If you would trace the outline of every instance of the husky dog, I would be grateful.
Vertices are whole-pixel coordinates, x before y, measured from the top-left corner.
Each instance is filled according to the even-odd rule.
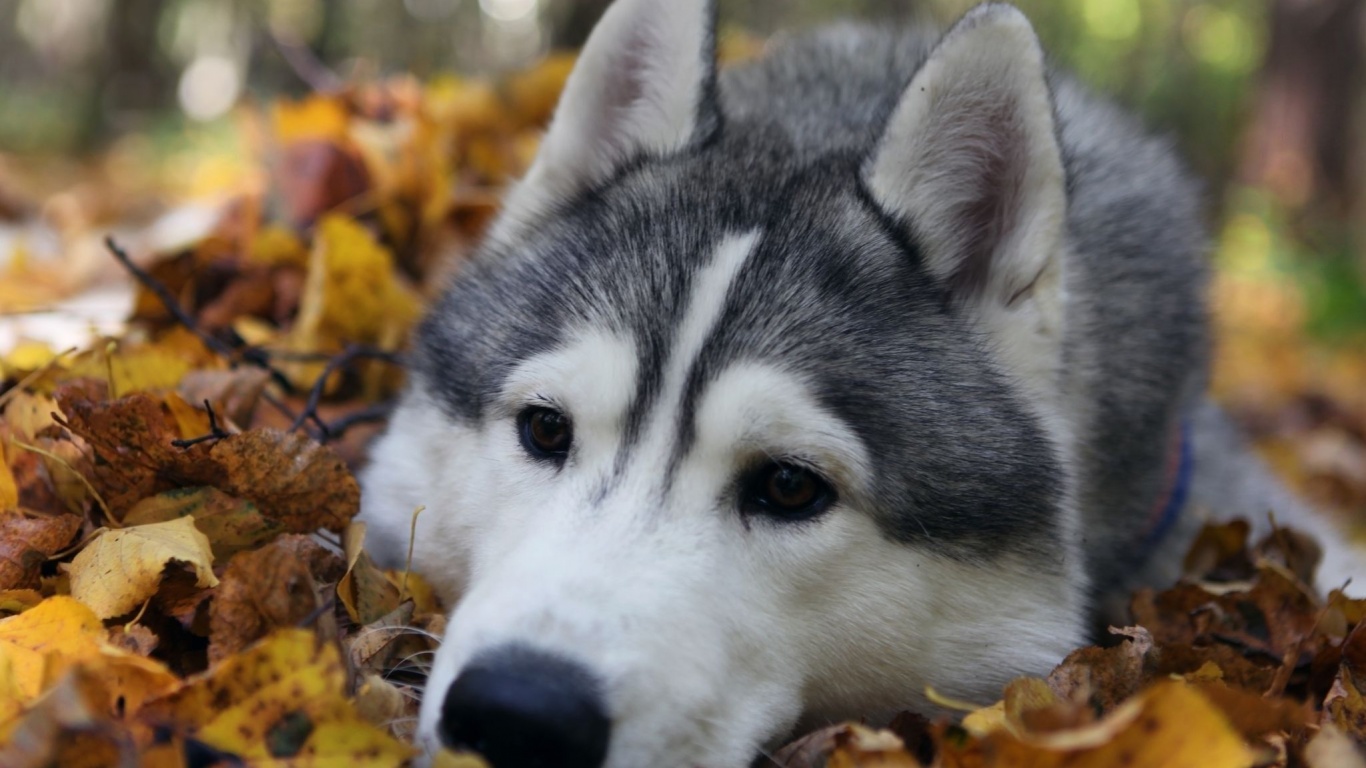
[[[454,607],[420,710],[422,744],[478,749],[496,766],[741,768],[797,727],[927,705],[926,688],[987,704],[1012,677],[1043,673],[1088,638],[1097,613],[1137,584],[1171,580],[1201,516],[1257,515],[1274,506],[1281,521],[1328,532],[1267,478],[1202,393],[1206,384],[1205,247],[1197,189],[1164,141],[1145,136],[1136,122],[1049,69],[1028,20],[1010,5],[979,5],[944,34],[837,26],[775,44],[763,59],[717,74],[712,4],[703,0],[617,0],[587,42],[532,168],[510,197],[484,248],[462,269],[416,335],[411,383],[362,480],[375,550],[401,564],[414,508],[420,504],[413,561]],[[1330,581],[1348,575],[1353,557],[1338,545],[1326,553]]]

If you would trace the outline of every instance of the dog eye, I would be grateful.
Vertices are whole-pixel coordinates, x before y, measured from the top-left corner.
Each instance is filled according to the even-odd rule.
[[[834,502],[835,493],[826,481],[810,470],[795,464],[783,462],[773,462],[762,467],[748,478],[744,485],[743,502],[746,511],[770,515],[787,520],[804,520],[817,516]]]
[[[570,419],[564,414],[554,409],[545,407],[531,407],[524,410],[519,416],[519,426],[522,443],[527,452],[534,457],[543,459],[562,460],[566,456],[572,441],[572,425]]]

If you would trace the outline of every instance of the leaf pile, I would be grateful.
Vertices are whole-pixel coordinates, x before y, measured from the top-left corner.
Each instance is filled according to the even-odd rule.
[[[380,570],[363,550],[364,526],[352,523],[361,497],[352,471],[401,382],[400,349],[440,274],[437,254],[463,253],[493,213],[497,190],[524,170],[572,60],[561,56],[504,83],[446,80],[424,85],[402,78],[274,106],[261,156],[269,187],[234,198],[209,237],[179,252],[131,256],[111,241],[110,250],[140,283],[129,333],[72,355],[23,344],[0,363],[0,765],[198,765],[243,760],[255,765],[399,765],[409,758],[420,683],[445,619],[429,588],[417,574]]]
[[[1133,627],[1110,629],[1116,644],[1075,650],[1045,678],[1020,678],[1009,684],[996,704],[932,722],[910,712],[898,716],[885,731],[850,723],[821,730],[792,743],[773,757],[778,766],[942,767],[946,768],[1090,766],[1236,767],[1257,766],[1366,767],[1366,702],[1360,686],[1366,683],[1366,601],[1348,599],[1336,590],[1322,601],[1305,581],[1317,563],[1318,547],[1308,539],[1284,528],[1252,547],[1246,522],[1237,521],[1204,530],[1188,555],[1184,580],[1167,591],[1141,590],[1132,597]]]
[[[210,236],[175,253],[115,255],[140,283],[129,333],[72,355],[26,344],[0,359],[0,766],[399,765],[409,760],[419,691],[445,616],[419,575],[379,569],[365,552],[354,471],[401,383],[402,345],[423,304],[487,225],[502,187],[526,168],[572,61],[556,56],[531,72],[500,82],[396,79],[280,104],[259,119],[261,185],[232,198]],[[851,723],[805,735],[773,756],[782,766],[1366,766],[1366,604],[1333,592],[1325,602],[1309,589],[1316,546],[1288,530],[1251,545],[1244,524],[1207,529],[1188,557],[1186,580],[1169,590],[1134,595],[1131,626],[1114,630],[1114,644],[1076,650],[1045,679],[1017,679],[995,705],[978,708],[941,700],[947,712],[900,714],[885,730]],[[731,43],[732,58],[752,49]]]

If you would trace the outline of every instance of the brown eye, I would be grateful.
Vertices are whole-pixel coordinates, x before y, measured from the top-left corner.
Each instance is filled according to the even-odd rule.
[[[524,447],[533,457],[560,460],[565,457],[572,442],[572,424],[567,416],[556,410],[544,407],[532,407],[523,411],[519,418],[521,436]]]
[[[745,484],[743,504],[748,511],[761,513],[789,520],[804,520],[818,515],[830,506],[834,498],[834,492],[818,474],[796,464],[781,462],[775,462],[766,465],[751,476]]]

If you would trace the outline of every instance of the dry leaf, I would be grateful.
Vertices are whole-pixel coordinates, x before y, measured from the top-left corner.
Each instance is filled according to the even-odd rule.
[[[224,563],[236,553],[261,546],[284,531],[284,527],[275,521],[265,518],[252,502],[237,498],[210,487],[191,487],[167,491],[137,503],[123,516],[123,525],[134,526],[170,521],[184,517],[192,517],[196,528],[208,538],[214,555],[215,562]]]
[[[214,587],[218,582],[212,571],[213,556],[208,539],[195,526],[192,518],[182,518],[168,522],[136,526],[101,534],[75,557],[69,569],[73,597],[87,605],[102,619],[128,614],[155,594],[167,565],[174,561],[185,563],[194,569],[199,587]]]
[[[1091,725],[1039,735],[1017,737],[1002,728],[979,741],[956,744],[952,739],[940,743],[944,768],[966,768],[970,766],[995,766],[1017,768],[1104,768],[1123,765],[1127,768],[1250,768],[1255,757],[1219,710],[1196,690],[1180,682],[1162,682],[1116,708],[1103,719]]]
[[[228,437],[214,444],[204,465],[193,470],[190,474],[211,484],[232,495],[253,501],[267,517],[293,533],[310,533],[320,528],[340,532],[359,511],[360,489],[348,467],[329,447],[320,445],[306,435],[275,430],[257,429]]]
[[[337,593],[351,619],[358,624],[367,625],[379,620],[399,607],[399,590],[374,563],[368,554],[363,549],[365,527],[363,523],[352,523],[345,532],[344,542],[348,563],[347,571],[337,585]]]
[[[67,513],[49,517],[15,512],[0,512],[0,589],[7,590],[38,587],[41,566],[51,556],[71,544],[82,523],[81,518]]]
[[[310,631],[284,629],[258,645],[233,656],[179,692],[148,705],[148,713],[215,748],[235,753],[255,766],[322,766],[360,763],[376,767],[402,764],[412,752],[387,734],[362,720],[344,694],[345,673],[336,649],[331,644],[319,644]]]
[[[52,597],[26,612],[0,621],[0,658],[13,666],[13,688],[25,703],[33,700],[65,674],[76,667],[98,675],[112,695],[106,716],[119,712],[135,714],[147,700],[167,693],[179,686],[179,681],[161,663],[124,650],[108,641],[103,625],[90,609],[69,597]]]
[[[233,558],[224,574],[210,613],[210,661],[216,663],[239,651],[275,630],[299,625],[317,610],[321,603],[318,584],[314,576],[315,568],[326,582],[335,579],[340,563],[339,558],[304,536],[289,536],[258,550],[242,552]]]

